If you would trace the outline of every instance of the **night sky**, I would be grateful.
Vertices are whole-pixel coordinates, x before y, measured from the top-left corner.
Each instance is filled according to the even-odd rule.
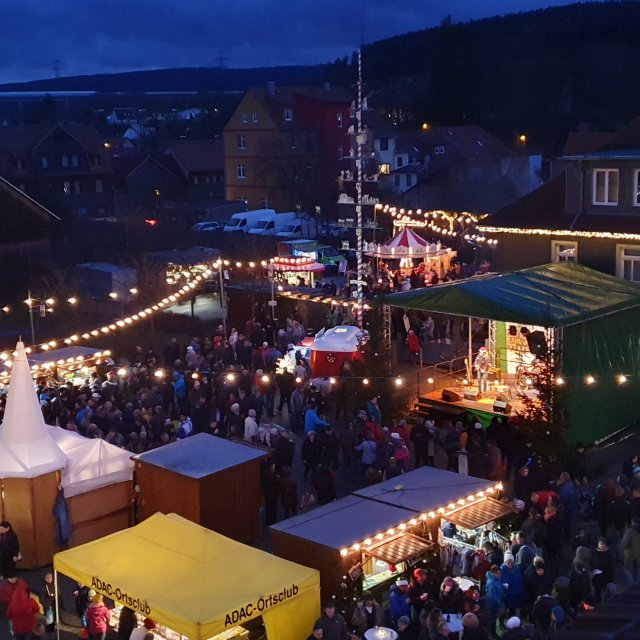
[[[225,66],[233,68],[325,63],[352,53],[363,39],[365,43],[437,25],[449,13],[456,22],[547,7],[571,4],[572,0],[419,0],[366,0],[360,3],[341,0],[190,0],[180,2],[165,0],[4,0],[0,34],[0,82],[13,82],[55,77],[84,74],[107,73],[156,68],[218,66],[222,55]]]

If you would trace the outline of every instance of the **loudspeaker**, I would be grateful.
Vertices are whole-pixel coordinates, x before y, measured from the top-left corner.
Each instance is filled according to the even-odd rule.
[[[495,413],[508,414],[511,412],[512,407],[504,400],[498,399],[493,402],[493,410]]]
[[[464,391],[464,399],[467,400],[477,401],[481,399],[482,397],[481,393],[476,389],[468,389]]]
[[[537,356],[541,357],[545,355],[547,351],[547,346],[546,337],[544,332],[537,330],[526,335],[528,346],[531,353]]]
[[[452,390],[448,389],[442,389],[442,399],[448,402],[456,402],[460,400],[460,395],[456,392]]]

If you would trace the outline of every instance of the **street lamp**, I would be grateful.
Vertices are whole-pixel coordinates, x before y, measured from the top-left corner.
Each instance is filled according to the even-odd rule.
[[[40,317],[45,318],[47,313],[52,313],[55,300],[52,298],[43,299],[32,297],[30,289],[27,298],[24,302],[27,304],[29,311],[31,334],[32,344],[35,344],[35,336],[34,315],[35,309],[39,310]]]

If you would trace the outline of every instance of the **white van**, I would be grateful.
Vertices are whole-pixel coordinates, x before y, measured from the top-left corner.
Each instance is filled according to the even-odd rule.
[[[226,232],[247,232],[256,227],[260,220],[271,215],[275,215],[275,211],[272,209],[260,209],[256,210],[234,213],[229,220],[225,223],[224,230]]]
[[[306,239],[315,239],[316,235],[316,222],[311,219],[298,219],[300,220],[295,220],[283,226],[281,230],[275,235],[279,239],[285,240]]]
[[[301,214],[294,212],[276,213],[275,212],[263,216],[253,228],[249,232],[250,234],[267,236],[270,235],[276,235],[286,225],[294,222]]]

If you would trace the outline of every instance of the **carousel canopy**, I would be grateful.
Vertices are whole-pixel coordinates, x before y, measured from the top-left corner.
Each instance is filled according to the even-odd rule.
[[[380,298],[380,302],[391,306],[437,313],[551,327],[566,327],[624,310],[640,307],[640,284],[623,280],[572,262],[562,262],[543,265],[508,273],[480,276],[445,284],[387,295]]]
[[[367,254],[371,256],[390,259],[399,258],[414,258],[434,257],[446,253],[448,249],[444,249],[438,244],[431,244],[409,228],[405,228],[390,240],[383,244],[373,244]]]
[[[33,478],[54,471],[63,469],[67,463],[67,457],[54,440],[44,421],[39,401],[36,394],[29,364],[23,343],[19,341],[16,347],[16,354],[12,362],[10,387],[3,422],[0,431],[0,477],[5,478],[12,477]]]

